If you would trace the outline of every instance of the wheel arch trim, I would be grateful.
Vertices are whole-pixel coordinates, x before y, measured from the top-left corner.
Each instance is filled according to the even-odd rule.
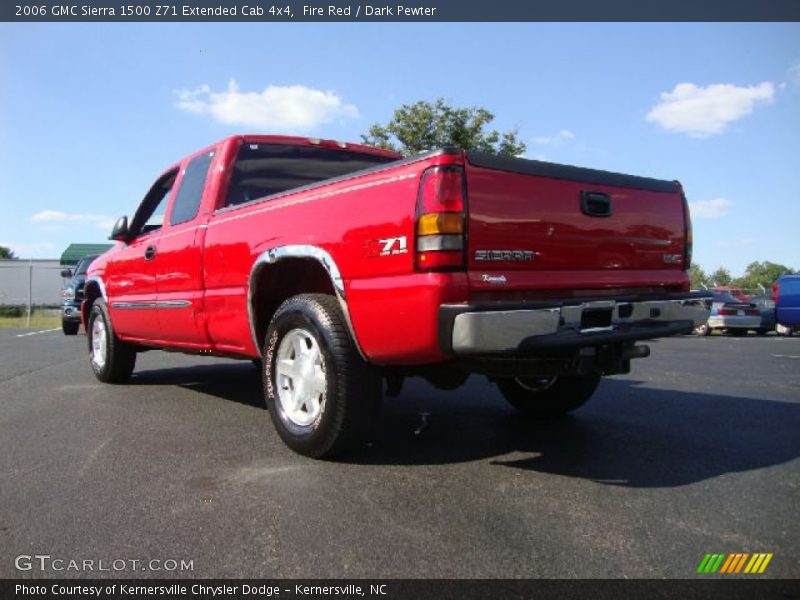
[[[312,245],[284,245],[267,249],[260,254],[253,263],[248,280],[247,301],[248,319],[252,340],[258,354],[262,356],[262,347],[257,335],[255,296],[258,278],[263,269],[268,266],[278,264],[282,259],[293,258],[316,260],[323,268],[328,275],[352,340],[360,356],[366,360],[366,356],[363,351],[357,337],[351,320],[345,291],[344,280],[336,263],[330,254],[322,248]]]
[[[85,288],[84,289],[93,283],[97,285],[99,289],[101,295],[104,301],[108,301],[106,290],[104,283],[102,279],[99,275],[90,275],[86,280]]]
[[[84,287],[84,300],[81,306],[81,315],[85,326],[88,326],[88,318],[89,316],[88,311],[90,307],[85,301],[89,298],[88,293],[89,289],[95,286],[99,289],[100,296],[106,303],[108,300],[105,284],[101,276],[95,274],[87,277]]]

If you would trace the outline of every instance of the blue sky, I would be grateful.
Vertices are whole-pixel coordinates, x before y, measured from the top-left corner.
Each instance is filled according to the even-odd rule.
[[[484,105],[497,115],[494,125],[501,129],[518,127],[529,157],[682,181],[694,209],[695,260],[708,271],[724,264],[737,276],[753,260],[772,260],[800,269],[800,24],[327,24],[4,24],[0,26],[0,244],[11,246],[20,257],[57,257],[69,242],[103,242],[116,215],[130,214],[158,173],[187,153],[234,132],[290,133],[356,141],[372,122],[385,122],[399,104],[443,96],[457,105]]]

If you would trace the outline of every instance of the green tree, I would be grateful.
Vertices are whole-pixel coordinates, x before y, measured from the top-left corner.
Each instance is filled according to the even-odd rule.
[[[689,269],[690,280],[692,289],[697,289],[704,288],[709,286],[709,281],[708,277],[701,267],[696,264],[692,264]]]
[[[746,289],[758,289],[760,285],[769,290],[774,282],[781,276],[785,274],[793,274],[798,272],[789,267],[768,261],[759,262],[755,261],[747,265],[744,275],[734,282],[739,286]]]
[[[449,146],[454,146],[465,149],[471,149],[505,155],[516,156],[523,154],[526,149],[525,143],[518,139],[518,129],[502,132],[486,129],[487,125],[494,119],[495,115],[485,108],[479,107],[458,108],[452,106],[441,97],[434,102],[421,101],[411,104],[405,104],[395,110],[392,118],[386,125],[374,124],[361,137],[364,142],[370,145],[398,151],[407,156],[428,150]]]
[[[14,253],[10,248],[4,246],[0,246],[0,259],[15,259],[17,258]]]
[[[732,282],[732,277],[729,270],[722,266],[710,274],[708,278],[710,283],[715,286],[729,286]]]

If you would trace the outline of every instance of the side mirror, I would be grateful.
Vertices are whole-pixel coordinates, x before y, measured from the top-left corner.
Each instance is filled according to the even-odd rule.
[[[120,241],[127,243],[129,239],[128,221],[127,216],[122,216],[115,222],[109,240]]]
[[[73,275],[71,269],[65,269],[61,271],[61,277],[66,278],[71,278]]]

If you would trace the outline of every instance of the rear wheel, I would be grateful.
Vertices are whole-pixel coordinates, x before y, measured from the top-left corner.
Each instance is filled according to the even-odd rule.
[[[350,449],[363,437],[377,413],[381,392],[381,380],[378,373],[359,356],[334,297],[321,294],[297,295],[285,301],[277,310],[267,331],[264,350],[264,391],[271,418],[280,436],[287,445],[298,453],[315,458],[331,457]]]
[[[600,375],[587,375],[585,376],[558,376],[548,379],[511,378],[498,380],[497,385],[506,400],[523,414],[533,418],[548,418],[563,415],[585,404],[592,396],[600,381]]]
[[[136,352],[131,346],[118,339],[114,332],[105,302],[101,299],[97,299],[92,305],[87,326],[87,336],[91,367],[98,380],[108,383],[124,383],[128,381],[134,369],[136,360]]]
[[[702,324],[697,326],[692,330],[695,335],[707,336],[711,334],[711,329],[706,322]]]
[[[80,327],[80,323],[71,321],[62,321],[62,330],[65,335],[77,335]]]

